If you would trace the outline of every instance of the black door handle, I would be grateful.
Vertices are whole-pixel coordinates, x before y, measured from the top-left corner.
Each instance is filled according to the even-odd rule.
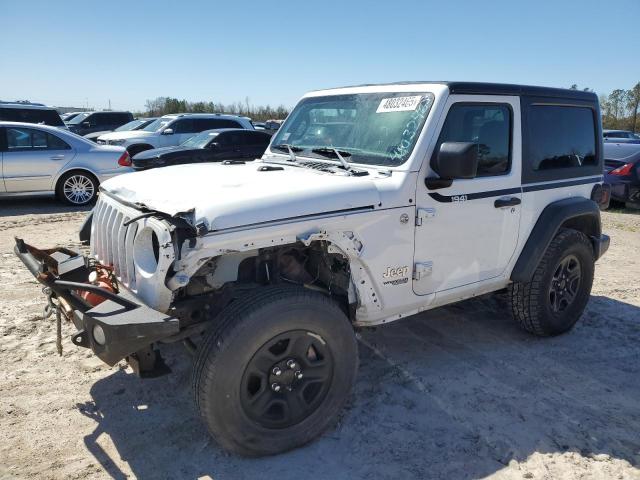
[[[494,204],[495,208],[499,208],[515,206],[520,204],[521,202],[520,198],[514,197],[509,197],[507,198],[502,198],[495,200]]]

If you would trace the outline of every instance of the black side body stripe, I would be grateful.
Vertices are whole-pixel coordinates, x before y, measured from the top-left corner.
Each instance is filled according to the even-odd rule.
[[[603,179],[602,175],[578,180],[550,183],[539,184],[505,189],[448,196],[435,192],[429,192],[429,196],[440,203],[449,203],[454,201],[459,201],[459,197],[463,196],[466,201],[484,198],[487,198],[512,194],[522,193],[574,186],[601,182]]]

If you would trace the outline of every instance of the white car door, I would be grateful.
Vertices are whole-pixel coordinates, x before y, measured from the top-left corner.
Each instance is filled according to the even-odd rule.
[[[479,161],[478,174],[474,179],[454,179],[450,186],[439,188],[431,183],[428,187],[425,177],[437,177],[430,166],[431,158],[425,159],[418,182],[416,199],[417,213],[415,244],[416,277],[413,284],[415,294],[422,295],[447,291],[466,286],[477,291],[477,284],[501,276],[515,251],[517,245],[520,216],[521,188],[521,144],[520,103],[518,97],[451,95],[448,100],[439,123],[439,136],[432,156],[437,154],[442,142],[472,142],[477,144]]]
[[[7,147],[2,156],[2,170],[6,192],[32,192],[49,191],[53,189],[53,179],[59,170],[74,157],[75,152],[68,144],[58,137],[48,132],[36,128],[16,127],[6,127]]]

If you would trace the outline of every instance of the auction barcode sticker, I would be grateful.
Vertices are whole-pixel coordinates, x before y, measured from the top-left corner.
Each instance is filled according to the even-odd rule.
[[[414,111],[422,99],[422,95],[416,96],[394,97],[382,99],[375,113],[406,111]]]

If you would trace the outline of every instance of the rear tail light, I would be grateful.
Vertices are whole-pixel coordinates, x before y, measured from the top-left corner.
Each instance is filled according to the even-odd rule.
[[[118,160],[118,165],[127,167],[132,165],[132,162],[129,154],[126,150],[120,157]]]
[[[634,167],[634,163],[628,163],[624,165],[613,170],[609,172],[610,175],[625,176],[630,175],[631,173],[632,168]]]

